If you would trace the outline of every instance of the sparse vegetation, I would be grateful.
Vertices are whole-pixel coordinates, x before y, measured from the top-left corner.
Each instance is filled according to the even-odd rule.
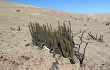
[[[103,35],[99,35],[99,37],[98,37],[97,33],[95,37],[90,31],[88,34],[93,40],[95,40],[99,42],[103,42]]]
[[[26,61],[30,59],[31,58],[23,55],[19,58],[25,59]]]
[[[108,21],[104,22],[105,25],[109,26],[110,24],[110,22],[106,22]]]
[[[13,31],[18,30],[16,31],[21,31],[21,27],[19,25],[18,28],[15,28],[10,26],[10,29]]]
[[[21,29],[19,25],[17,31],[21,31]]]
[[[10,26],[10,28],[12,31],[16,31],[14,30],[16,29]]]

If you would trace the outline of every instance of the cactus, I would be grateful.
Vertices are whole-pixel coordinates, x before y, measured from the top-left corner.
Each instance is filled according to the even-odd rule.
[[[77,52],[73,49],[75,48],[75,44],[73,39],[74,35],[73,37],[71,29],[71,24],[69,20],[69,26],[67,26],[64,22],[62,27],[59,22],[58,20],[58,30],[54,29],[53,29],[51,25],[49,27],[48,22],[46,25],[40,26],[39,23],[30,23],[29,27],[30,33],[32,37],[32,41],[38,46],[42,44],[42,43],[46,45],[50,50],[50,53],[53,49],[54,53],[53,51],[54,56],[56,54],[60,54],[65,58],[69,58],[71,63],[74,64],[75,62],[73,58],[74,56],[75,55],[79,57],[79,54],[74,54]],[[100,36],[101,39],[104,37]]]
[[[57,46],[58,49],[55,51],[58,51],[54,53],[57,53],[59,50],[59,52],[62,56],[66,58],[71,57],[72,59],[73,55],[73,52],[75,51],[71,50],[73,47],[71,39],[72,40],[71,38],[73,37],[70,37],[71,35],[70,36],[71,32],[71,28],[69,23],[69,32],[66,25],[65,24],[64,22],[62,27],[61,25],[60,27],[59,21],[58,23],[59,27],[58,25],[58,30],[55,30],[55,28],[53,32],[51,24],[49,27],[47,22],[47,27],[46,25],[40,26],[39,23],[35,23],[34,25],[34,23],[30,23],[29,27],[30,33],[33,39],[33,41],[36,45],[40,45],[40,43],[45,43],[48,48],[53,47],[53,48]]]

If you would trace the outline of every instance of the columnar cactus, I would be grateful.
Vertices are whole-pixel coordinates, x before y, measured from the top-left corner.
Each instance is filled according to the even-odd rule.
[[[40,26],[39,23],[30,23],[29,27],[30,33],[32,37],[32,41],[38,46],[42,44],[42,43],[46,45],[50,50],[50,53],[53,49],[54,52],[52,53],[56,54],[60,54],[65,58],[69,58],[71,63],[73,64],[75,63],[73,57],[74,56],[76,51],[74,50],[75,46],[75,44],[73,40],[73,36],[71,32],[72,32],[71,29],[71,24],[69,20],[69,26],[67,26],[64,22],[62,27],[61,25],[60,27],[60,23],[58,21],[58,30],[54,29],[53,30],[51,24],[50,27],[47,23],[47,25]]]

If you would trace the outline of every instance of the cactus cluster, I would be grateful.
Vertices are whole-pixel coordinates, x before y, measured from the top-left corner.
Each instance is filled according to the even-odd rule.
[[[58,21],[58,28],[57,30],[52,28],[52,26],[47,24],[46,25],[40,26],[39,23],[30,23],[29,27],[30,33],[32,37],[32,41],[38,46],[42,48],[44,47],[40,46],[42,44],[46,46],[50,49],[50,52],[53,51],[52,53],[55,55],[55,54],[59,54],[63,56],[65,58],[69,58],[70,61],[73,65],[75,62],[73,58],[74,55],[78,56],[76,57],[80,56],[82,58],[78,58],[79,60],[83,62],[83,59],[81,59],[85,57],[80,55],[81,54],[78,49],[78,51],[76,51],[80,54],[76,54],[75,45],[73,38],[74,36],[72,34],[71,28],[71,24],[69,20],[69,25],[67,25],[64,23],[63,23],[62,27]],[[84,55],[86,53],[82,54]],[[81,45],[80,43],[79,46]]]
[[[54,53],[57,54],[61,54],[64,58],[68,58],[73,59],[74,53],[74,44],[73,37],[71,33],[71,25],[69,21],[69,26],[65,25],[65,22],[62,27],[61,25],[60,27],[60,23],[58,21],[58,30],[52,29],[52,26],[47,24],[47,25],[40,26],[39,23],[30,23],[29,27],[30,33],[32,37],[32,41],[38,46],[43,43],[50,49],[54,50]],[[74,64],[74,61],[73,62]]]

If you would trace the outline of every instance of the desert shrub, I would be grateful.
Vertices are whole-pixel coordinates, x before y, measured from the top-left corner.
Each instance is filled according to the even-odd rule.
[[[16,12],[20,12],[19,8],[18,10],[17,8]]]
[[[42,44],[43,45],[47,46],[50,50],[51,53],[53,50],[53,54],[60,54],[65,58],[69,58],[71,63],[74,64],[75,62],[73,58],[75,56],[79,59],[80,63],[80,64],[84,64],[83,63],[85,52],[85,50],[88,44],[87,42],[86,45],[84,49],[84,52],[82,53],[79,52],[81,44],[84,42],[84,43],[86,42],[82,41],[83,35],[85,31],[81,33],[83,34],[79,37],[81,41],[81,43],[77,44],[75,44],[74,40],[73,39],[74,35],[72,33],[71,28],[71,24],[69,20],[69,25],[66,25],[65,23],[61,26],[59,22],[58,23],[58,28],[57,30],[52,28],[52,26],[47,24],[47,25],[40,26],[39,23],[30,23],[29,27],[30,33],[32,37],[32,40],[35,44],[36,45],[40,47],[41,48],[43,48]],[[75,48],[76,48],[75,45],[77,45],[79,46],[77,51]]]

